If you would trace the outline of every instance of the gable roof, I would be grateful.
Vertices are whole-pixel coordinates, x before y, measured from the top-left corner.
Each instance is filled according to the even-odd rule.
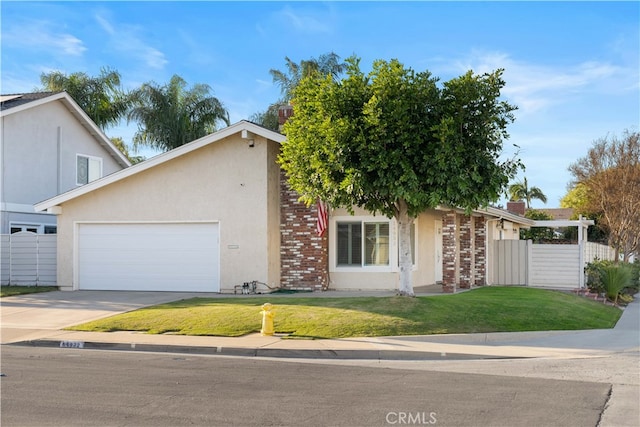
[[[13,114],[51,102],[61,102],[67,109],[78,121],[115,160],[120,165],[124,168],[131,166],[131,162],[126,157],[111,141],[104,133],[72,98],[66,91],[60,92],[40,92],[19,94],[3,95],[0,96],[0,117],[4,117]]]
[[[0,95],[0,111],[4,111],[13,108],[54,95],[61,92],[36,92],[34,93],[24,93],[16,94]]]
[[[235,134],[240,133],[242,138],[248,140],[252,139],[255,135],[280,143],[286,139],[284,135],[272,131],[248,121],[243,120],[230,126],[191,142],[169,151],[161,154],[122,170],[114,173],[34,205],[35,211],[43,211],[83,195],[154,167],[168,162],[176,158],[187,154],[213,143]]]

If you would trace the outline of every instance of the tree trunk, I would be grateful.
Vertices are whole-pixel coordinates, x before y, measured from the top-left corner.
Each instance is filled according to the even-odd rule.
[[[400,270],[399,285],[399,294],[403,296],[415,296],[412,283],[412,271],[413,265],[411,253],[411,225],[413,220],[408,213],[408,208],[404,200],[400,200],[397,205],[396,219],[398,223],[399,241],[399,266]]]

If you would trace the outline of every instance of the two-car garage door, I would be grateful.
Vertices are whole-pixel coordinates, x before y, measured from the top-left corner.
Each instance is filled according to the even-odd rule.
[[[194,292],[219,292],[219,228],[217,223],[118,223],[98,224],[78,224],[77,247],[78,288],[89,290],[185,291]]]

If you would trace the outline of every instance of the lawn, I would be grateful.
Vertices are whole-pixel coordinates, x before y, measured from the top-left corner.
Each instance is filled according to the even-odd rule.
[[[12,296],[25,294],[46,292],[55,291],[59,289],[54,286],[0,286],[0,297]]]
[[[567,330],[612,328],[622,314],[619,309],[567,293],[519,287],[486,287],[458,294],[412,298],[400,297],[347,297],[329,298],[295,297],[279,298],[275,297],[195,298],[146,308],[68,328],[79,331],[141,331],[154,334],[171,333],[186,335],[239,336],[259,331],[261,327],[261,305],[267,301],[275,305],[275,329],[277,334],[287,334],[292,338],[339,338],[363,336],[381,336],[553,330]]]

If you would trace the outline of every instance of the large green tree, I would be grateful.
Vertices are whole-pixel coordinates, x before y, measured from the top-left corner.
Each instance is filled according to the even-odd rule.
[[[55,71],[41,74],[40,78],[43,86],[42,90],[49,91],[66,91],[98,126],[103,129],[118,124],[120,120],[124,118],[130,105],[130,99],[120,86],[120,74],[116,71],[106,68],[102,68],[99,76],[92,77],[82,72],[76,72],[68,75],[60,71]]]
[[[580,218],[580,216],[594,220],[594,226],[588,228],[588,240],[594,242],[608,243],[608,233],[607,228],[603,225],[602,212],[589,202],[590,189],[581,183],[577,183],[569,188],[567,192],[560,201],[560,208],[573,208],[573,213],[570,219],[575,220]],[[576,241],[578,237],[578,229],[575,227],[566,227],[563,232],[564,238],[569,240]]]
[[[169,83],[161,86],[153,82],[145,83],[137,90],[132,93],[133,106],[127,116],[128,120],[138,122],[138,129],[133,138],[134,149],[140,146],[146,146],[165,151],[173,149],[215,131],[219,122],[229,125],[229,117],[227,111],[216,97],[210,95],[211,87],[205,84],[195,84],[188,90],[186,81],[177,75],[173,75]]]
[[[333,52],[321,54],[318,58],[311,58],[306,60],[302,60],[298,63],[292,60],[288,57],[285,57],[286,70],[271,69],[269,72],[271,74],[273,82],[280,87],[281,94],[281,98],[269,106],[265,111],[256,113],[250,117],[250,120],[267,128],[279,132],[278,110],[280,106],[289,103],[293,95],[293,92],[301,80],[309,75],[320,76],[328,75],[337,80],[344,71],[346,67],[346,63],[340,61],[340,56]]]
[[[546,196],[540,188],[535,186],[529,187],[526,176],[523,181],[517,182],[509,186],[508,191],[510,197],[510,201],[526,201],[526,205],[527,209],[530,209],[531,200],[536,199],[541,201],[546,204],[547,200]]]
[[[313,74],[301,80],[294,92],[293,105],[296,112],[283,128],[286,137],[279,160],[291,186],[308,205],[320,198],[334,207],[360,206],[373,213],[380,213],[397,220],[399,231],[400,294],[413,296],[410,232],[412,222],[421,211],[441,205],[464,208],[468,211],[497,200],[522,165],[519,159],[500,160],[507,125],[513,121],[515,107],[500,99],[500,90],[504,85],[501,69],[489,74],[475,75],[470,71],[439,86],[437,79],[428,72],[416,72],[395,60],[374,62],[372,71],[366,75],[360,70],[358,58],[347,59],[346,77],[338,82],[330,76],[321,78]]]

